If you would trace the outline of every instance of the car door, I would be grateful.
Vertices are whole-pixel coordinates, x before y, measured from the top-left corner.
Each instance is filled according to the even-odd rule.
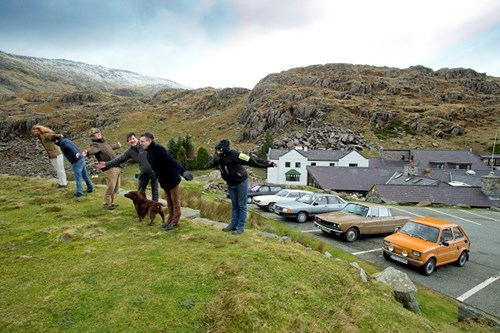
[[[380,224],[380,220],[378,216],[379,212],[379,208],[377,207],[370,207],[365,217],[361,223],[360,221],[360,229],[361,233],[366,234],[375,234],[382,233],[383,228],[382,228]]]
[[[260,192],[260,194],[265,195],[271,194],[270,191],[270,190],[269,186],[265,185],[264,185],[259,188],[258,192]]]
[[[394,232],[395,227],[397,226],[395,222],[393,222],[397,220],[393,217],[392,218],[392,213],[388,207],[380,206],[381,207],[377,207],[377,218],[378,222],[377,224],[378,232],[381,233],[390,233]]]
[[[453,236],[452,228],[447,227],[442,229],[440,237],[440,243],[438,251],[438,265],[443,264],[449,263],[455,261],[458,257],[460,253],[458,249],[457,243]],[[449,244],[444,246],[444,243]]]
[[[300,197],[301,196],[299,192],[291,191],[290,190],[285,200],[282,201],[293,201]]]
[[[311,205],[310,211],[310,215],[313,215],[322,213],[329,212],[328,207],[328,201],[327,197],[323,195],[318,195],[320,196],[317,196],[313,203]]]
[[[469,241],[464,232],[460,227],[456,226],[452,228],[452,229],[455,242],[455,246],[456,246],[459,253],[458,256],[465,249],[469,249],[470,246]]]
[[[335,196],[327,196],[328,202],[328,211],[330,212],[335,211],[339,211],[343,209],[345,207],[346,203],[342,200],[339,198]]]

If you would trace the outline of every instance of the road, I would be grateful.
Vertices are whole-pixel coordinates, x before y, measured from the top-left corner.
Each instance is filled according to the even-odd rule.
[[[464,267],[460,268],[454,265],[447,265],[439,268],[430,276],[425,276],[413,267],[386,260],[382,257],[382,242],[385,235],[362,237],[353,243],[349,243],[339,237],[325,234],[315,227],[312,221],[301,224],[290,220],[285,220],[272,213],[265,213],[254,205],[249,205],[249,208],[268,217],[280,220],[291,227],[308,233],[312,236],[375,265],[382,270],[391,266],[407,274],[415,282],[449,296],[468,305],[472,306],[500,319],[500,259],[500,213],[485,209],[467,209],[393,206],[398,215],[403,215],[415,217],[434,217],[454,222],[463,227],[471,241],[471,249],[470,258]]]

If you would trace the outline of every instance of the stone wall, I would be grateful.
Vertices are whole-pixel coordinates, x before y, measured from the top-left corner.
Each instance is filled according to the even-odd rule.
[[[490,197],[499,197],[500,199],[500,177],[491,174],[486,176],[482,177],[482,192],[486,195]]]

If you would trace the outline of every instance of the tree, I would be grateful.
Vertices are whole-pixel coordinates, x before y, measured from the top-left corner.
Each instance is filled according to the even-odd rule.
[[[193,145],[191,141],[191,136],[187,134],[186,135],[184,139],[180,139],[179,137],[179,146],[183,146],[184,147],[186,151],[186,155],[191,158],[192,157],[194,156],[194,149]]]
[[[210,158],[209,154],[207,149],[203,147],[200,147],[197,152],[195,165],[195,169],[200,170],[204,169],[205,165],[209,162]]]
[[[183,138],[180,137],[175,139],[170,139],[168,143],[168,148],[167,150],[170,155],[175,156],[178,154],[180,147],[184,147],[186,156],[190,158],[194,156],[194,150],[193,145],[191,141],[191,138],[187,133],[186,136]]]
[[[264,141],[261,146],[261,147],[257,153],[258,157],[260,158],[264,158],[267,156],[269,149],[274,147],[274,140],[271,133],[268,131],[266,131]]]
[[[173,139],[170,139],[168,143],[168,147],[167,149],[168,153],[172,156],[177,156],[179,150],[179,146],[178,139],[176,143],[176,140],[172,138]]]
[[[177,156],[176,158],[179,163],[185,168],[186,168],[187,164],[187,157],[185,148],[183,146],[179,146],[181,147],[178,150]]]

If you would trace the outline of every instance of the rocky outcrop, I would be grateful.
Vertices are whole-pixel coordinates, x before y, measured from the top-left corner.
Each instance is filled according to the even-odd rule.
[[[297,118],[296,123],[302,124],[303,128],[302,132],[289,133],[285,132],[281,139],[275,141],[275,148],[280,149],[292,149],[299,146],[317,150],[356,150],[361,151],[367,148],[370,150],[376,149],[374,146],[365,141],[363,134],[354,132],[349,129],[342,128],[333,126],[327,123],[314,121],[310,119],[306,121]]]
[[[341,127],[348,125],[351,130],[355,127],[372,130],[376,134],[385,128],[393,128],[395,123],[399,124],[401,134],[421,133],[437,138],[445,138],[464,135],[469,122],[474,116],[465,116],[462,112],[466,109],[468,114],[487,113],[492,120],[495,111],[492,102],[498,104],[498,96],[500,92],[500,81],[496,78],[486,76],[471,69],[442,69],[437,71],[421,66],[415,66],[405,69],[344,64],[328,64],[297,68],[267,76],[259,82],[251,92],[245,109],[241,116],[241,121],[244,125],[244,131],[240,137],[240,141],[250,141],[261,137],[264,132],[268,130],[275,132],[290,132],[298,122],[304,123],[309,120],[321,123],[333,118],[339,119]],[[460,113],[466,117],[457,117]]]
[[[420,306],[418,302],[415,297],[417,291],[416,287],[408,276],[408,275],[391,267],[387,267],[384,271],[371,275],[375,280],[383,283],[388,285],[393,291],[395,297],[397,301],[401,303],[405,308],[418,314],[421,314]]]

